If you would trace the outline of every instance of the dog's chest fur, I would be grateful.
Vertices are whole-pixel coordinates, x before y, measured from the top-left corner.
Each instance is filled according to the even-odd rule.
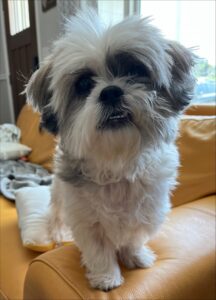
[[[175,184],[175,177],[176,167],[178,163],[178,157],[176,154],[175,146],[173,146],[165,151],[160,150],[155,153],[156,158],[151,152],[151,159],[145,155],[141,158],[143,165],[135,179],[131,180],[124,178],[118,182],[102,185],[87,182],[80,186],[66,181],[61,181],[62,187],[64,191],[64,201],[66,214],[73,228],[80,222],[82,217],[82,223],[90,227],[96,224],[100,224],[105,232],[113,242],[118,246],[127,242],[135,232],[142,230],[151,235],[163,221],[170,207],[169,196],[169,191]],[[146,163],[147,161],[152,163]]]
[[[99,224],[105,233],[114,244],[119,247],[127,243],[136,232],[142,230],[149,234],[154,232],[158,226],[163,220],[166,214],[169,210],[169,199],[167,196],[167,191],[168,187],[160,183],[157,189],[152,190],[151,187],[145,186],[144,181],[140,179],[133,183],[125,181],[104,186],[95,186],[90,189],[75,187],[67,183],[63,183],[64,189],[66,193],[66,197],[64,197],[65,210],[67,218],[74,229],[81,222],[84,227],[87,225],[90,228],[96,224]],[[162,200],[161,198],[161,193],[165,195]]]

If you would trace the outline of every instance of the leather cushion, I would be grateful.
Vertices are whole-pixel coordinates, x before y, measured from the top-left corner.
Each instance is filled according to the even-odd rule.
[[[122,267],[123,275],[125,279],[125,283],[120,287],[106,293],[91,288],[85,276],[85,268],[80,266],[80,254],[75,245],[62,247],[42,255],[35,259],[31,264],[25,281],[24,298],[26,300],[47,299],[45,300],[64,299],[96,299],[100,300],[117,299],[134,299],[151,300],[155,299],[178,300],[187,299],[194,300],[203,299],[207,300],[214,299],[215,261],[215,197],[211,196],[207,198],[175,208],[171,213],[169,218],[153,241],[150,244],[158,256],[157,261],[153,267],[146,270],[140,269],[132,270],[128,270]]]

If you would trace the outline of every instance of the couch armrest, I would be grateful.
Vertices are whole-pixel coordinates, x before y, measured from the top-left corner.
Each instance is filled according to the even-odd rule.
[[[144,270],[145,269],[128,270],[122,267],[122,271],[125,281],[122,286],[108,292],[99,291],[91,288],[85,276],[85,268],[80,266],[80,254],[75,245],[65,246],[46,253],[33,260],[28,270],[25,282],[24,293],[24,300],[60,300],[92,299],[103,300],[138,299],[147,300],[151,300],[155,299],[160,300],[177,300],[188,299],[192,300],[203,299],[207,300],[214,299],[215,285],[214,287],[215,275],[215,251],[214,247],[215,231],[215,197],[211,196],[206,198],[175,208],[170,215],[169,220],[165,223],[160,232],[150,244],[151,248],[155,251],[158,256],[156,263],[152,268]]]

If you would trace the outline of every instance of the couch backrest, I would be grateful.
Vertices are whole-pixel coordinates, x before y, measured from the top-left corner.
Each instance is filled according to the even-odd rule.
[[[179,149],[181,166],[179,169],[179,175],[178,179],[179,185],[174,192],[172,199],[173,206],[175,206],[198,199],[202,197],[216,193],[216,120],[215,116],[204,116],[186,115],[181,119],[179,136],[177,143]]]
[[[184,203],[215,193],[216,187],[216,155],[216,129],[215,106],[204,105],[202,106],[192,107],[187,111],[188,115],[183,116],[180,126],[180,134],[177,143],[180,152],[181,164],[179,171],[179,185],[173,194],[172,199],[173,206],[177,206]],[[32,111],[32,109],[28,106],[24,106],[19,116],[17,123],[22,133],[21,142],[32,148],[33,150],[29,157],[29,160],[34,163],[40,164],[51,171],[52,168],[52,161],[55,145],[55,138],[47,132],[39,130],[39,114]]]
[[[39,126],[40,120],[40,115],[32,110],[30,106],[25,105],[21,111],[18,118],[17,122],[17,126],[21,129],[21,143],[22,143],[32,148],[32,152],[29,156],[30,163],[31,162],[42,165],[45,169],[51,170],[52,168],[53,155],[55,146],[55,141],[54,137],[50,134],[43,130],[40,130]]]

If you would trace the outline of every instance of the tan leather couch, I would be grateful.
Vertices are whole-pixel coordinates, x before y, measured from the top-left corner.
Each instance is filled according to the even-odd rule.
[[[179,178],[180,185],[173,195],[172,203],[174,207],[166,222],[150,245],[158,255],[157,261],[152,268],[145,270],[141,269],[127,270],[122,267],[125,282],[122,286],[107,293],[92,289],[86,280],[84,268],[80,266],[80,253],[75,245],[64,246],[41,255],[23,247],[20,239],[15,204],[1,197],[0,201],[0,299],[51,300],[73,300],[77,299],[122,300],[204,300],[215,299],[215,175],[215,135],[216,125],[214,116],[216,108],[209,106],[191,107],[181,122],[180,138],[178,140],[182,165]],[[38,129],[39,116],[31,111],[28,107],[24,107],[18,119],[18,125],[22,131],[22,143],[29,145],[33,150],[29,158],[31,162],[38,163],[51,170],[52,166],[52,155],[55,143],[53,137],[46,133],[40,133]]]

